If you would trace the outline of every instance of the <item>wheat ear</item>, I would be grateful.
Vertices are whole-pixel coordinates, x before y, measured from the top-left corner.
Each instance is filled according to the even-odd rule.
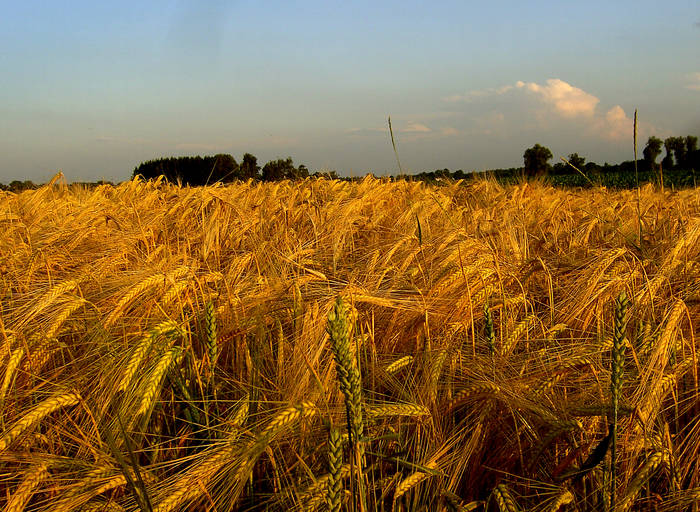
[[[327,491],[327,505],[330,512],[340,512],[342,503],[343,491],[342,475],[343,455],[342,442],[340,433],[337,428],[331,427],[329,433],[329,448],[328,452],[329,460],[329,475]]]
[[[154,286],[165,282],[166,276],[160,273],[149,277],[137,284],[131,287],[127,293],[121,298],[106,319],[104,323],[105,328],[111,327],[116,321],[119,316],[131,301],[146,290]]]
[[[574,496],[569,489],[565,489],[547,506],[546,512],[556,512],[560,511],[562,507],[571,503],[574,499]]]
[[[77,298],[70,301],[56,318],[46,332],[45,337],[50,338],[54,338],[70,315],[86,303],[85,299]]]
[[[612,354],[611,396],[612,406],[611,441],[611,508],[615,510],[616,482],[616,468],[618,413],[619,402],[622,386],[622,377],[624,361],[625,344],[625,332],[627,324],[627,318],[628,300],[626,294],[623,290],[616,300]]]
[[[336,363],[336,367],[340,388],[345,398],[347,420],[351,446],[361,460],[363,451],[361,443],[364,426],[363,422],[362,399],[361,379],[358,367],[350,346],[349,331],[349,326],[346,309],[341,299],[338,298],[328,317],[327,330],[329,334]]]
[[[421,405],[406,403],[390,403],[386,404],[366,406],[366,414],[368,418],[377,419],[385,417],[394,417],[398,416],[409,417],[419,417],[432,416],[429,408]]]

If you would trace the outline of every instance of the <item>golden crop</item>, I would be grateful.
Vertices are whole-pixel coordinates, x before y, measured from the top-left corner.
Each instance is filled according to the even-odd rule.
[[[700,195],[697,190],[660,191],[649,186],[637,191],[561,190],[537,182],[504,187],[488,180],[433,186],[368,178],[358,183],[322,180],[184,188],[157,182],[134,181],[90,190],[54,182],[35,191],[0,194],[0,509],[33,511],[344,510],[605,510],[614,494],[615,510],[694,510],[700,498],[700,396],[698,392],[698,324],[700,320]]]

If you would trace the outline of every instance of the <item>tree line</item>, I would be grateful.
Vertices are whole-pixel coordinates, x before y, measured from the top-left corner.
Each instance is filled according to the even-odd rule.
[[[525,177],[548,176],[554,185],[589,186],[594,182],[608,186],[633,187],[638,183],[653,182],[679,186],[696,186],[695,173],[700,171],[700,153],[697,136],[671,136],[663,140],[655,136],[650,136],[642,152],[642,158],[636,162],[632,160],[614,164],[589,162],[577,153],[572,153],[563,161],[550,164],[553,155],[550,149],[539,144],[526,149],[523,155],[523,166],[477,172],[454,171],[441,169],[410,175],[389,176],[389,179],[408,179],[435,182],[450,179],[469,179],[486,173],[503,182],[513,182]],[[167,157],[143,162],[133,170],[132,177],[140,176],[147,180],[162,176],[169,182],[189,186],[203,186],[219,182],[223,183],[250,180],[269,182],[287,179],[296,180],[311,177],[340,179],[335,171],[322,171],[311,173],[305,165],[295,165],[291,158],[271,160],[261,167],[254,155],[245,152],[239,164],[232,155]],[[0,184],[0,190],[19,192],[41,186],[29,180],[14,180],[8,185]],[[95,186],[112,182],[99,181],[94,183],[79,183],[86,186]],[[665,154],[661,161],[657,161],[665,149]]]
[[[638,183],[653,182],[679,186],[696,186],[695,173],[700,171],[700,150],[698,150],[698,137],[689,135],[684,137],[669,137],[663,140],[651,135],[642,151],[642,158],[637,161],[631,160],[616,164],[587,162],[586,158],[576,153],[572,153],[562,161],[550,165],[553,155],[550,149],[539,144],[526,149],[523,155],[523,166],[476,172],[452,171],[445,169],[419,173],[410,178],[433,182],[448,179],[468,179],[481,175],[487,174],[502,182],[514,182],[525,177],[547,176],[554,185],[589,186],[594,182],[608,186],[633,187]],[[664,149],[666,153],[661,162],[657,161]]]
[[[203,186],[218,182],[227,183],[235,181],[258,180],[267,182],[288,179],[295,180],[307,178],[312,175],[304,164],[295,166],[291,157],[269,161],[261,168],[258,164],[257,157],[249,153],[245,153],[239,164],[231,154],[220,154],[212,156],[180,157],[163,158],[142,163],[133,170],[132,177],[141,176],[146,179],[155,178],[162,176],[171,182],[189,186]],[[336,171],[312,173],[317,177],[338,178]]]

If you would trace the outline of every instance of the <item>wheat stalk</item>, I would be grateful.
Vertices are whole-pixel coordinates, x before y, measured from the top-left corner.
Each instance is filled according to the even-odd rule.
[[[231,422],[236,429],[226,440],[222,447],[207,452],[200,463],[195,465],[184,472],[178,480],[173,489],[169,490],[166,498],[154,507],[154,512],[169,512],[173,510],[180,510],[183,504],[199,497],[208,486],[211,480],[220,469],[230,462],[237,449],[235,442],[239,439],[239,430],[247,419],[249,402],[246,396],[240,404],[232,418]]]

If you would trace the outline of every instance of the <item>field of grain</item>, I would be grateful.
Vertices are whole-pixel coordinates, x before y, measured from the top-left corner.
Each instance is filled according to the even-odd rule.
[[[199,511],[270,510],[499,511],[699,510],[700,404],[697,351],[700,316],[700,195],[697,190],[662,191],[559,190],[538,182],[504,187],[486,180],[437,186],[367,179],[359,183],[321,180],[192,188],[138,181],[88,190],[55,182],[38,190],[0,195],[0,509],[11,511]]]

